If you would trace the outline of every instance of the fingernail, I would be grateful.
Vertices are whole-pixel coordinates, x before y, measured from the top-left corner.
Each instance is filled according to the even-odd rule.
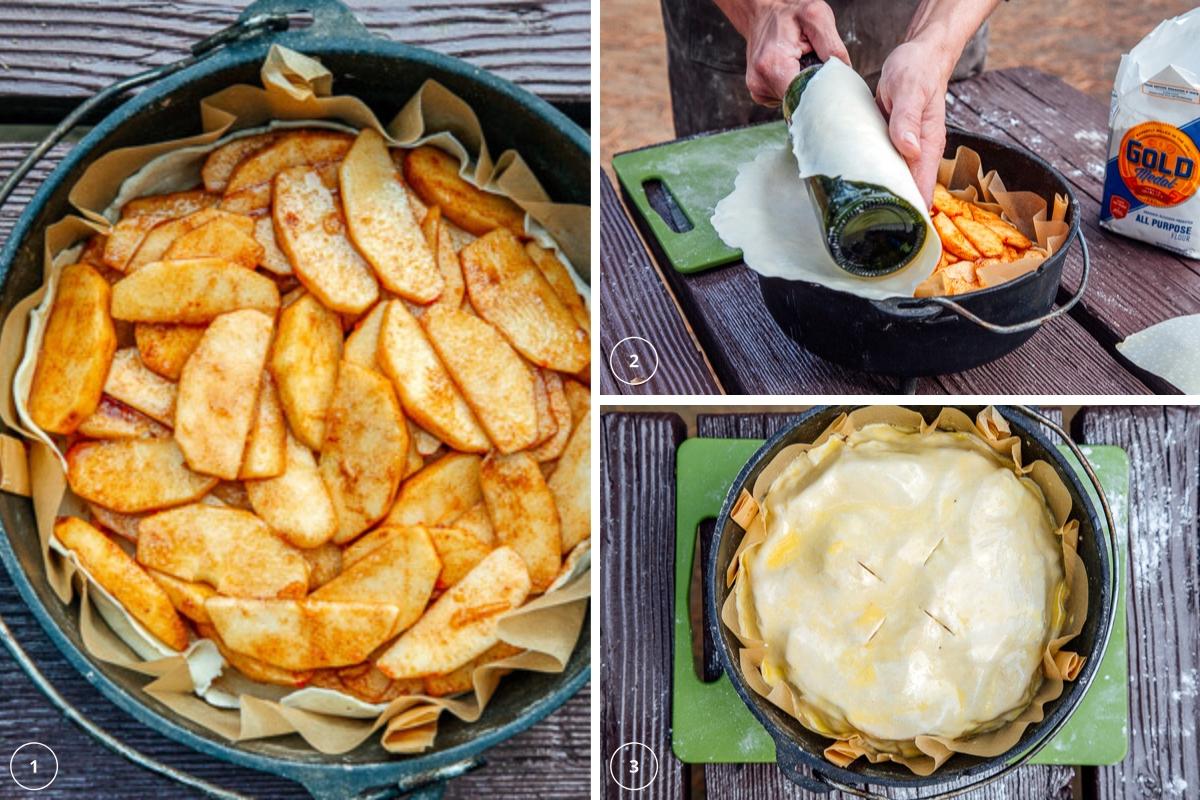
[[[907,131],[902,136],[903,141],[915,148],[919,148],[919,142],[917,136],[911,131]]]

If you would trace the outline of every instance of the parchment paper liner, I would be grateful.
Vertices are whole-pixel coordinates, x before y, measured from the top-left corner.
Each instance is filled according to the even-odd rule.
[[[182,656],[166,648],[120,607],[52,536],[54,520],[62,514],[90,518],[85,505],[67,489],[64,462],[56,442],[35,426],[24,409],[44,325],[61,268],[73,261],[84,239],[109,228],[111,211],[126,181],[161,155],[185,148],[211,147],[226,135],[280,120],[331,126],[373,127],[395,147],[432,143],[460,157],[463,178],[510,197],[528,212],[527,227],[541,242],[551,244],[574,265],[589,266],[589,207],[553,203],[517,152],[507,151],[493,162],[477,118],[467,103],[429,79],[385,128],[357,97],[331,96],[332,76],[318,61],[278,46],[272,48],[261,69],[263,88],[236,84],[201,101],[204,134],[111,152],[94,161],[68,195],[83,216],[68,216],[46,228],[43,286],[14,306],[0,331],[0,379],[13,388],[0,399],[0,419],[28,440],[28,457],[13,437],[3,436],[0,459],[4,490],[31,495],[48,584],[64,603],[70,602],[75,584],[80,588],[79,637],[92,657],[149,676],[145,691],[183,716],[235,742],[298,732],[312,748],[327,754],[349,752],[379,730],[383,747],[393,753],[418,753],[432,746],[443,710],[471,723],[481,716],[504,673],[517,669],[561,674],[576,646],[590,595],[590,540],[564,556],[563,572],[549,591],[499,619],[500,639],[526,651],[474,670],[472,692],[449,698],[401,697],[387,704],[370,704],[334,690],[311,688],[296,690],[253,682],[231,669],[218,677],[220,658],[211,642],[197,639]],[[198,184],[200,157],[188,160],[194,174],[166,176],[168,185],[140,190],[140,195]]]
[[[1026,257],[1018,260],[977,268],[976,274],[984,289],[1005,283],[1034,270],[1061,247],[1071,230],[1065,220],[1068,203],[1067,196],[1055,194],[1052,207],[1039,195],[1030,191],[1008,191],[996,170],[984,172],[980,156],[971,148],[959,145],[953,158],[941,160],[937,180],[955,196],[974,203],[1003,216],[1033,242],[1038,250],[1031,249]],[[936,296],[946,294],[938,269],[913,292],[916,297]]]
[[[847,435],[869,424],[885,423],[926,433],[936,430],[975,433],[1004,459],[1010,460],[1018,475],[1027,476],[1043,491],[1062,540],[1067,611],[1061,635],[1049,642],[1042,655],[1042,681],[1028,707],[997,729],[958,739],[923,735],[906,742],[875,741],[859,731],[834,740],[824,751],[825,758],[842,768],[863,756],[873,763],[891,761],[902,764],[918,775],[929,776],[956,752],[985,757],[1000,755],[1017,743],[1027,726],[1042,720],[1044,705],[1062,694],[1064,681],[1076,678],[1085,658],[1062,648],[1081,631],[1087,615],[1087,579],[1085,567],[1077,552],[1078,521],[1068,519],[1073,506],[1067,488],[1052,466],[1041,460],[1023,464],[1020,439],[1012,434],[1008,423],[992,406],[982,411],[974,422],[960,410],[945,407],[931,425],[916,411],[890,406],[873,406],[840,415],[813,442],[793,444],[784,448],[762,469],[750,494],[743,490],[732,517],[746,531],[726,571],[726,582],[731,589],[721,610],[722,623],[740,640],[739,661],[743,677],[753,690],[804,724],[805,714],[824,716],[785,681],[771,687],[760,672],[767,645],[754,632],[743,629],[737,610],[737,591],[743,560],[765,540],[765,526],[758,509],[775,478],[799,456],[836,435]]]

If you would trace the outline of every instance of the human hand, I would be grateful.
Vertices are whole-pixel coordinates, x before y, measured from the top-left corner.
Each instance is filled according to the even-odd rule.
[[[823,62],[835,57],[850,65],[850,58],[837,30],[832,9],[822,0],[762,0],[742,5],[742,19],[733,21],[747,40],[747,62],[746,83],[754,102],[769,106],[779,106],[789,84],[799,71],[798,62],[802,56],[814,51]]]
[[[885,61],[877,88],[877,103],[888,118],[889,135],[893,144],[907,162],[916,183],[928,207],[931,203],[938,167],[944,151],[946,138],[945,119],[945,99],[948,82],[954,62],[942,48],[919,41],[909,41],[898,46]]]

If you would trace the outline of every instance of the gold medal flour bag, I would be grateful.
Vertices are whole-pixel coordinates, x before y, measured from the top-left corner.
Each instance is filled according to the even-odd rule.
[[[1183,15],[1163,22],[1122,58],[1114,85],[1109,122],[1109,149],[1100,219],[1103,228],[1194,258],[1200,258],[1200,38],[1200,7]]]

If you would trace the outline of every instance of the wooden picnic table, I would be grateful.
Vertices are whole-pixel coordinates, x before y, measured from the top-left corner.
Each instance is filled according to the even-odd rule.
[[[652,341],[659,353],[659,372],[647,382],[632,387],[605,376],[604,390],[625,394],[713,393],[721,390],[733,394],[844,393],[893,393],[899,389],[921,393],[1112,394],[1172,393],[1175,387],[1132,366],[1117,353],[1115,344],[1135,332],[1172,317],[1200,312],[1200,263],[1100,230],[1098,220],[1107,150],[1106,107],[1055,78],[1034,69],[1018,68],[985,73],[950,86],[947,109],[949,123],[1018,144],[1048,160],[1073,187],[1083,212],[1082,232],[1091,248],[1091,280],[1082,301],[1069,314],[1047,323],[1023,346],[1003,358],[967,371],[908,382],[846,369],[808,353],[780,331],[763,304],[756,276],[743,263],[685,276],[648,255],[614,191],[602,194],[603,221],[620,229],[602,244],[602,344],[605,355],[622,338],[637,335]],[[1068,253],[1059,300],[1068,298],[1077,285],[1082,261],[1078,247]],[[638,303],[611,302],[624,289],[662,284],[658,292],[645,288]]]
[[[183,56],[189,44],[231,23],[249,0],[177,0],[167,3],[68,2],[64,0],[9,0],[0,5],[0,178],[9,174],[43,131],[14,127],[54,122],[81,100],[117,79]],[[425,0],[395,3],[383,0],[347,0],[361,21],[375,33],[466,59],[543,96],[587,126],[590,89],[589,0],[526,1],[480,0],[454,5]],[[24,742],[38,741],[51,746],[59,759],[59,775],[43,796],[103,800],[133,797],[196,797],[200,796],[115,755],[63,719],[0,648],[0,798],[24,796],[5,772],[10,754]],[[305,793],[294,783],[203,756],[148,729],[103,698],[63,658],[22,603],[7,574],[0,570],[0,612],[16,637],[62,694],[95,722],[138,750],[170,765],[237,792],[260,798],[296,798]],[[541,723],[485,753],[485,766],[451,782],[446,796],[576,800],[589,792],[590,686]],[[6,237],[31,195],[71,146],[59,145],[0,209],[0,237]]]
[[[1072,435],[1079,443],[1116,445],[1127,451],[1131,463],[1128,517],[1129,577],[1126,605],[1130,686],[1130,752],[1119,765],[1103,767],[1026,766],[996,784],[968,795],[977,800],[1063,800],[1122,800],[1193,797],[1200,782],[1200,750],[1196,743],[1200,706],[1200,547],[1200,411],[1197,407],[1084,407],[1072,421]],[[671,743],[671,676],[673,653],[676,451],[688,434],[684,423],[675,413],[619,413],[601,416],[601,545],[608,568],[601,573],[601,750],[603,797],[634,798],[609,776],[606,760],[624,742],[642,742],[656,753],[659,776],[636,796],[640,800],[674,800],[703,785],[707,797],[737,800],[820,799],[788,783],[773,764],[684,764],[673,755]],[[696,434],[701,437],[766,438],[796,419],[793,414],[755,413],[697,415]],[[712,532],[701,525],[698,544]]]

